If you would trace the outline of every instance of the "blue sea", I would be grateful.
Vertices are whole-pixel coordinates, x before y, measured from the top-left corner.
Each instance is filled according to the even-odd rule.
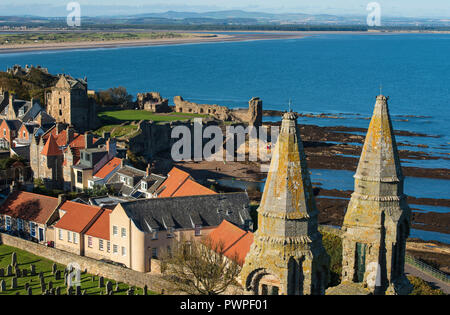
[[[247,107],[250,99],[256,96],[262,98],[264,109],[287,110],[290,98],[293,110],[304,113],[327,113],[338,115],[341,119],[300,118],[300,123],[328,126],[339,125],[361,127],[368,127],[376,96],[381,92],[390,97],[390,109],[395,129],[429,134],[435,137],[397,137],[397,141],[410,145],[425,144],[429,148],[403,147],[399,149],[422,151],[441,158],[436,160],[404,160],[402,165],[436,168],[450,168],[450,139],[450,34],[407,34],[361,35],[336,34],[332,35],[313,35],[298,39],[173,45],[144,47],[74,50],[66,51],[47,51],[7,54],[0,54],[0,69],[5,70],[14,64],[27,65],[40,65],[48,68],[51,73],[67,73],[75,77],[87,77],[90,89],[99,90],[122,85],[133,95],[142,92],[157,91],[170,100],[177,95],[194,102],[224,105],[231,107]],[[417,197],[438,198],[449,198],[450,187],[448,181],[412,178],[405,181],[405,192]],[[352,189],[352,172],[313,170],[313,176],[327,188]],[[439,207],[438,212],[449,212],[449,208]],[[266,120],[280,119],[266,116]],[[433,211],[425,206],[423,211]],[[439,238],[447,243],[449,238]]]

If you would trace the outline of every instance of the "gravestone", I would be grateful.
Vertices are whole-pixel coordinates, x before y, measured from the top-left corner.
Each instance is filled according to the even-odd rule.
[[[30,286],[28,282],[26,282],[24,286],[25,290],[29,290],[28,289]]]
[[[28,287],[27,289],[27,293],[28,295],[32,295],[32,287]]]
[[[87,294],[86,290],[83,290],[82,293],[82,295],[87,295]]]
[[[99,278],[99,288],[103,288],[104,286],[104,279],[101,275]]]
[[[57,295],[60,295],[61,293],[61,288],[59,287],[57,287],[55,291],[56,296]]]
[[[28,270],[27,269],[23,269],[22,272],[23,277],[27,277],[28,275]]]
[[[107,281],[106,284],[106,291],[107,295],[110,295],[111,291],[112,293],[113,286],[111,282],[112,281]]]
[[[36,274],[36,270],[35,265],[31,264],[30,267],[31,276],[35,276]]]
[[[7,266],[7,271],[6,276],[12,276],[12,266],[10,265]]]
[[[21,271],[18,265],[15,265],[15,274],[17,277],[21,277],[22,275]]]
[[[17,287],[17,278],[15,277],[13,277],[11,283],[11,289],[16,289]]]
[[[6,291],[6,282],[3,280],[1,280],[0,283],[0,292],[2,292]]]
[[[143,295],[148,295],[147,290],[148,292],[148,287],[146,284],[143,289]]]
[[[2,268],[0,268],[0,277],[4,277],[5,275],[5,270]]]
[[[118,292],[119,290],[119,282],[116,282],[115,291]]]
[[[49,281],[48,286],[49,291],[50,290],[53,289],[53,282],[51,281]]]
[[[95,280],[95,275],[92,275],[91,279],[93,283]]]
[[[57,266],[56,263],[53,263],[52,266],[52,274],[54,275],[55,274],[57,270]]]
[[[81,295],[81,286],[76,286],[76,295]]]
[[[74,291],[73,293],[74,290],[72,286],[71,286],[69,287],[68,287],[67,291],[67,295],[73,295]]]
[[[11,256],[11,264],[12,266],[16,266],[17,264],[17,256],[15,252],[13,252]]]
[[[41,292],[45,293],[43,292],[47,291],[45,281],[43,284],[41,281]]]
[[[61,272],[62,271],[58,270],[56,271],[54,276],[55,280],[60,280],[61,278]]]
[[[55,288],[52,288],[50,291],[50,295],[53,295],[54,297],[55,293]]]
[[[41,279],[45,278],[44,277],[42,270],[40,273],[39,271],[39,278]]]

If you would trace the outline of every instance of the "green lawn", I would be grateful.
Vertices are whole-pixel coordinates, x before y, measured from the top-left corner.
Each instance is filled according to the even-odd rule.
[[[6,276],[6,267],[11,264],[11,257],[13,252],[15,252],[17,256],[17,262],[20,269],[28,269],[30,272],[30,264],[34,264],[36,268],[36,276],[31,276],[29,272],[27,277],[21,277],[17,278],[18,285],[17,289],[11,289],[11,285],[13,276],[8,276],[0,277],[0,280],[4,280],[6,283],[6,292],[0,292],[0,295],[14,295],[18,293],[21,295],[26,295],[27,293],[24,288],[26,283],[29,283],[32,288],[33,295],[41,295],[42,293],[38,274],[42,271],[44,275],[47,288],[49,282],[52,281],[54,288],[59,287],[61,288],[61,294],[66,295],[67,293],[63,278],[65,266],[57,263],[57,269],[61,271],[61,280],[56,281],[52,271],[53,262],[47,259],[40,257],[19,249],[5,245],[0,245],[0,268],[4,268]],[[92,281],[92,275],[81,273],[81,287],[82,291],[86,290],[86,295],[99,295],[101,290],[104,295],[106,290],[107,289],[98,287],[98,278],[96,275],[94,281]],[[129,287],[127,284],[119,283],[119,291],[114,291],[113,295],[126,295]],[[142,288],[135,288],[135,294],[140,295],[144,294]],[[116,281],[111,280],[114,290],[116,286]],[[148,291],[148,294],[157,294],[154,292]],[[108,280],[105,277],[105,285]]]
[[[180,120],[186,120],[194,118],[203,118],[209,115],[205,115],[186,113],[154,113],[149,111],[143,110],[120,110],[116,111],[110,111],[100,112],[98,115],[102,121],[119,121],[123,122],[126,121],[130,121],[151,120],[157,122],[166,122]]]

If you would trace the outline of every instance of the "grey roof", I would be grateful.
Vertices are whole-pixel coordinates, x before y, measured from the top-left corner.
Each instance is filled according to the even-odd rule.
[[[224,194],[218,194],[195,196],[163,198],[143,199],[139,199],[135,201],[120,203],[128,216],[141,231],[148,233],[158,230],[163,230],[170,227],[176,229],[193,229],[197,223],[203,227],[211,227],[218,226],[224,219],[242,228],[247,228],[247,224],[251,223],[251,218],[248,210],[249,204],[249,199],[247,193],[228,193]]]
[[[19,120],[5,120],[5,121],[10,129],[13,130],[19,130],[22,124],[23,123]]]
[[[17,146],[13,148],[11,148],[11,151],[15,154],[21,157],[27,161],[31,160],[30,159],[30,146],[28,145],[24,146]]]
[[[38,103],[34,103],[29,110],[25,113],[23,117],[21,117],[22,121],[30,121],[34,120],[43,109]]]
[[[167,177],[155,174],[150,174],[150,175],[143,178],[142,180],[147,182],[148,186],[147,191],[149,193],[154,193],[167,178]]]
[[[109,208],[113,207],[122,202],[124,202],[128,201],[127,199],[114,196],[106,195],[108,196],[105,196],[89,198],[89,203],[92,205],[103,207],[107,207]]]

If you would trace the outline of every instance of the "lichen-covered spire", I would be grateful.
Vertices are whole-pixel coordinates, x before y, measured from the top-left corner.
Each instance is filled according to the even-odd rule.
[[[376,97],[376,102],[373,114],[368,130],[366,138],[355,177],[356,178],[362,180],[389,182],[398,182],[403,178],[393,129],[389,113],[388,104],[388,98],[382,95]],[[354,187],[356,192],[358,187]]]
[[[295,113],[288,112],[283,115],[280,133],[272,157],[268,175],[259,211],[261,215],[290,219],[297,219],[306,218],[317,212],[313,196],[313,192],[301,138],[297,126]]]

